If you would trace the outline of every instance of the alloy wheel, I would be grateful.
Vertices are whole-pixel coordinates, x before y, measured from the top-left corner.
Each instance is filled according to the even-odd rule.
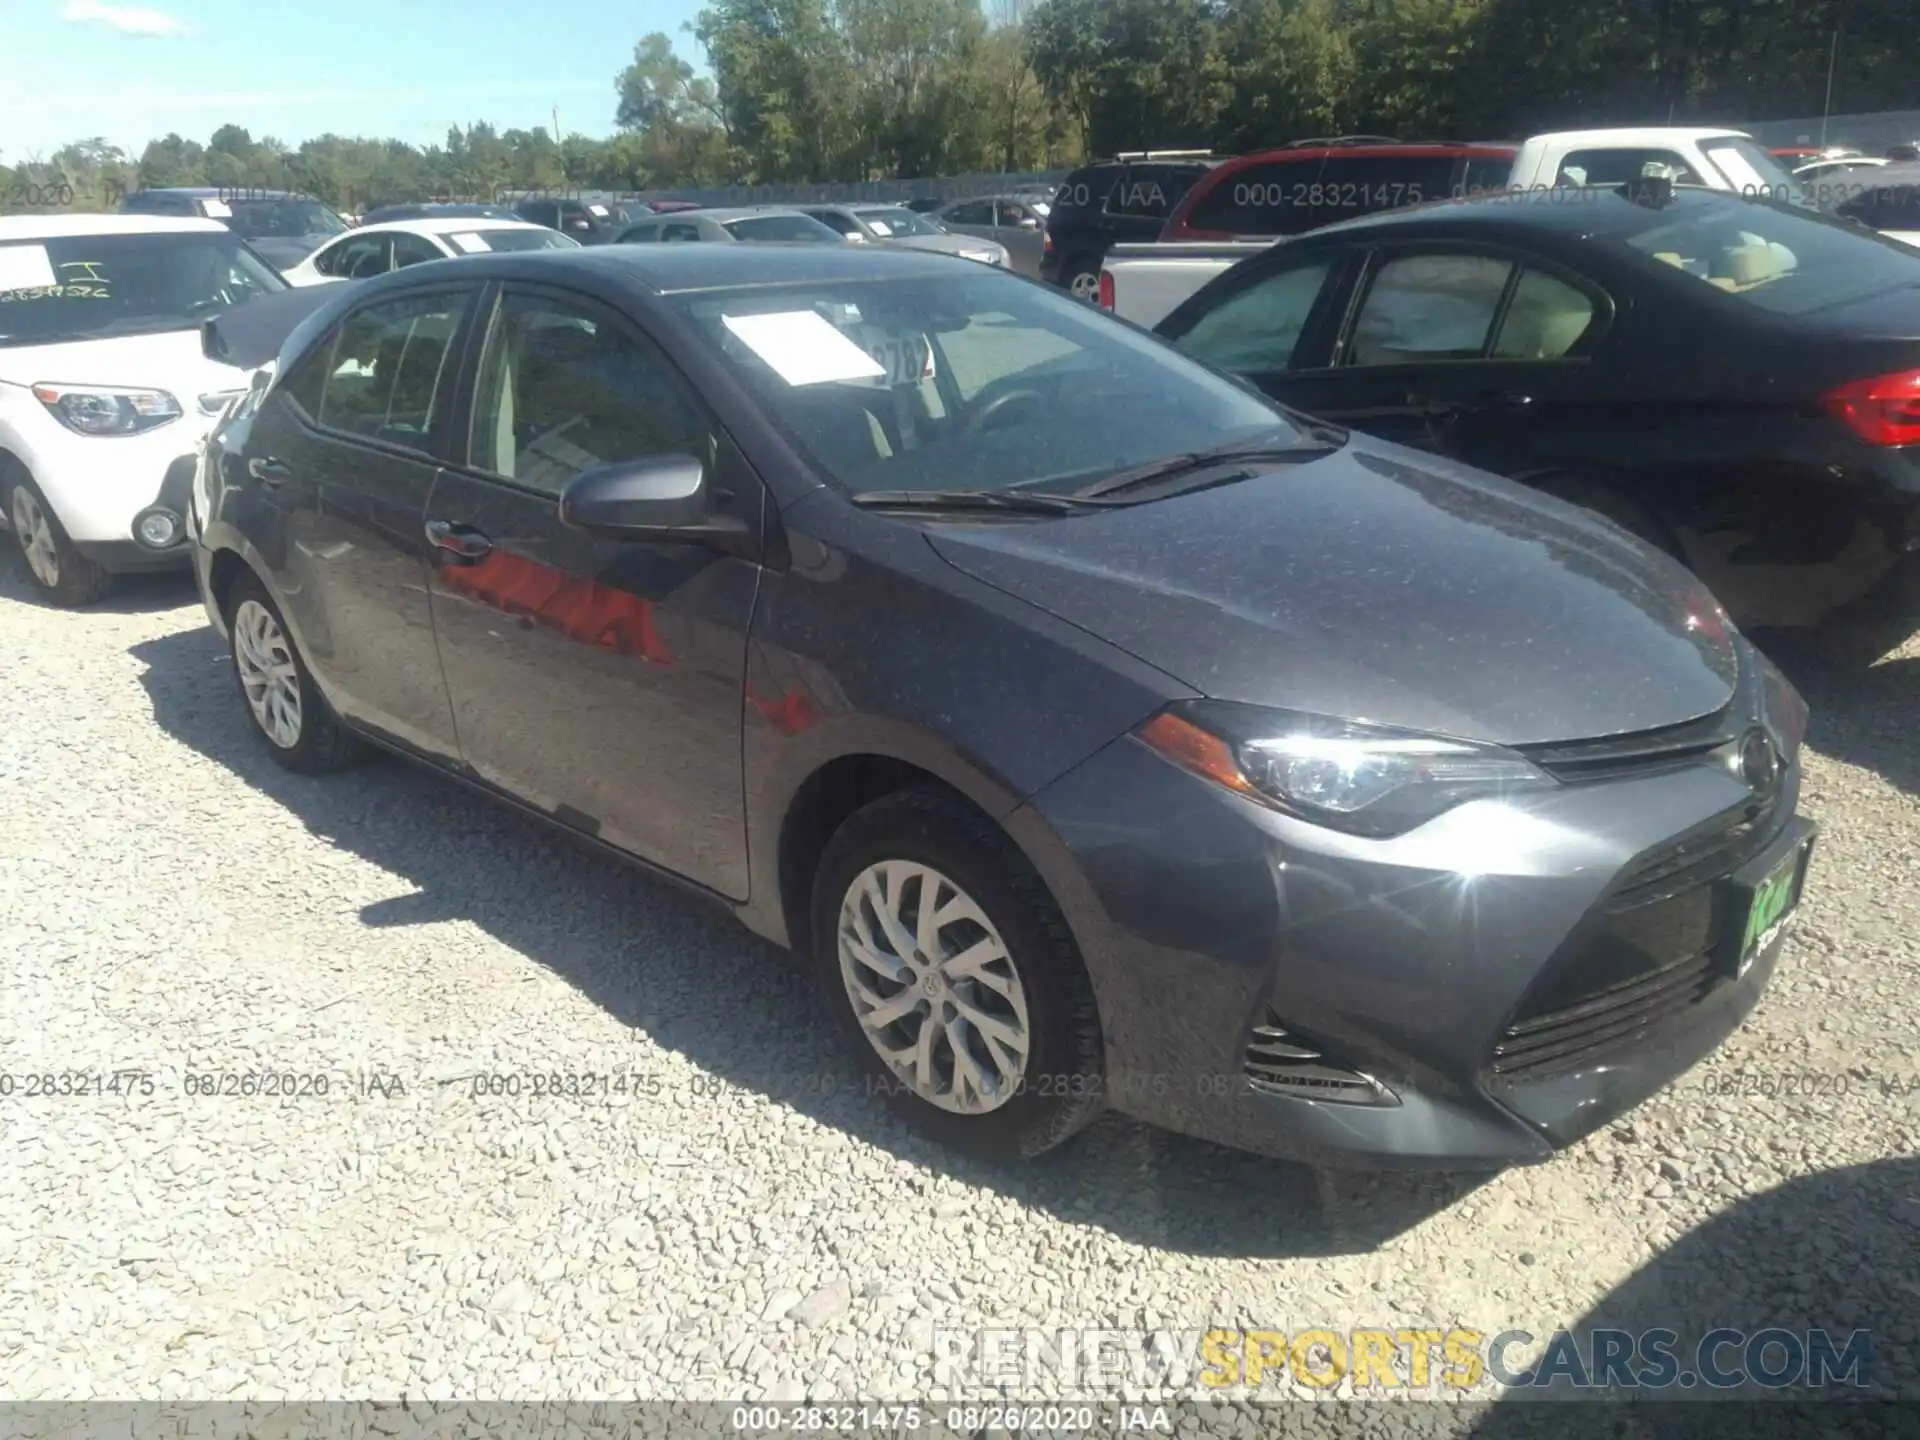
[[[278,748],[290,750],[299,744],[302,732],[302,711],[299,676],[289,643],[276,616],[256,600],[246,599],[237,608],[233,617],[234,655],[247,702],[262,733]]]
[[[840,975],[863,1033],[889,1068],[920,1099],[954,1114],[981,1115],[998,1109],[1019,1093],[1032,1043],[1025,991],[1004,939],[976,901],[947,876],[924,864],[890,859],[870,866],[854,878],[843,899],[837,928]]]
[[[1098,276],[1091,272],[1079,272],[1072,277],[1071,288],[1072,295],[1083,300],[1093,300],[1097,298],[1099,287]]]
[[[60,567],[57,545],[49,519],[34,494],[24,485],[16,485],[13,491],[11,510],[12,527],[30,569],[39,583],[49,589],[57,588],[60,580]]]

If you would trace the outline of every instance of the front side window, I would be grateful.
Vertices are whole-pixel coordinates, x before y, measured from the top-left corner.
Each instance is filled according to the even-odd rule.
[[[50,237],[31,241],[0,243],[0,345],[31,345],[191,328],[254,295],[285,290],[288,284],[228,231]]]
[[[1293,367],[1295,351],[1334,265],[1330,258],[1290,267],[1235,292],[1198,318],[1175,342],[1181,349],[1218,368],[1249,375],[1285,372]]]
[[[839,211],[824,210],[806,212],[813,218],[844,236],[861,235],[860,226],[849,216]]]
[[[992,226],[994,222],[993,202],[989,201],[975,201],[958,205],[947,211],[945,217],[948,222],[953,224],[983,226]]]
[[[1448,253],[1405,255],[1382,263],[1373,277],[1353,328],[1346,364],[1367,367],[1477,359],[1482,355],[1513,268],[1508,260],[1468,254]]]
[[[709,459],[711,429],[658,352],[601,317],[546,298],[509,295],[501,306],[488,341],[475,400],[471,454],[476,467],[556,497],[581,471],[610,463],[679,453]]]
[[[858,219],[879,235],[888,238],[938,236],[941,231],[921,216],[903,208],[889,207],[858,212]]]
[[[347,319],[333,348],[317,419],[325,427],[430,452],[432,430],[452,400],[450,366],[460,316],[467,303],[467,291],[442,291],[429,295],[404,297],[367,306]]]
[[[758,398],[769,417],[832,484],[852,493],[889,489],[996,488],[1101,474],[1179,453],[1245,441],[1284,443],[1297,437],[1280,410],[1152,337],[1140,335],[1062,293],[981,267],[982,274],[835,281],[684,295],[673,302]]]
[[[392,242],[390,233],[358,235],[346,241],[336,242],[314,259],[315,266],[322,274],[341,279],[362,279],[387,272],[392,266]]]

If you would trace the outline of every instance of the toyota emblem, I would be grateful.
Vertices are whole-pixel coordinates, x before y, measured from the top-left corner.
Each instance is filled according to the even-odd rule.
[[[1780,756],[1769,735],[1763,729],[1753,728],[1746,733],[1740,743],[1737,754],[1737,770],[1744,782],[1758,795],[1770,794],[1780,779]]]

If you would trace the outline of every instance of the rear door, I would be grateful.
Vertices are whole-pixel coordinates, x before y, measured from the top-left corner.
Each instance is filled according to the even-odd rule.
[[[758,534],[764,496],[759,483],[679,371],[630,318],[572,290],[510,284],[499,292],[478,364],[463,462],[447,468],[434,488],[426,522],[437,538],[431,569],[432,608],[465,763],[477,776],[585,833],[736,899],[748,893],[741,753],[747,634],[760,572],[758,564],[693,544],[625,542],[596,537],[561,523],[557,503],[568,481],[594,465],[655,455],[692,454],[707,462],[714,482]]]
[[[1528,450],[1527,430],[1551,422],[1558,399],[1608,332],[1615,307],[1603,289],[1539,258],[1504,249],[1442,242],[1411,243],[1378,249],[1369,257],[1335,342],[1276,388],[1278,397],[1308,411],[1389,440],[1503,469],[1516,468]]]
[[[407,748],[448,763],[458,752],[428,604],[424,518],[453,412],[454,376],[480,285],[451,284],[370,301],[346,315],[334,334],[270,398],[254,421],[247,448],[247,483],[274,513],[271,538],[260,547],[289,621],[326,695],[344,716]]]

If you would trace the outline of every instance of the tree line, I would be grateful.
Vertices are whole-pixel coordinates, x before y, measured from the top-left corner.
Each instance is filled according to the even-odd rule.
[[[491,197],[507,190],[654,190],[790,182],[837,182],[1051,169],[1122,149],[1189,147],[1239,152],[1315,134],[1372,133],[1414,138],[1493,139],[1585,124],[1787,119],[1834,112],[1905,109],[1920,95],[1920,56],[1907,0],[1412,0],[712,0],[681,38],[706,56],[702,74],[664,33],[647,34],[610,84],[611,133],[601,137],[475,124],[451,129],[440,146],[327,134],[293,146],[223,125],[205,143],[168,133],[133,156],[99,138],[78,140],[49,156],[1,157],[0,209],[104,206],[115,194],[146,185],[295,188],[352,211],[388,200]]]

